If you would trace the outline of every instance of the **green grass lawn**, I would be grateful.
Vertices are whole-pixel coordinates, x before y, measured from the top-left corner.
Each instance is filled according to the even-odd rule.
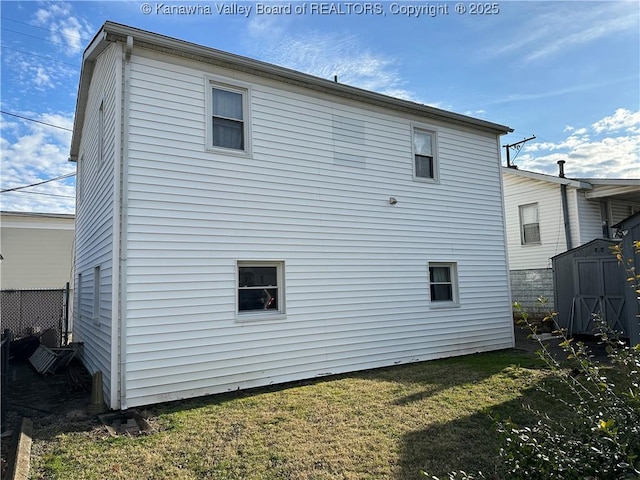
[[[453,469],[493,471],[501,442],[491,417],[511,417],[518,421],[528,420],[522,402],[531,403],[542,409],[551,408],[548,397],[536,391],[535,385],[548,375],[531,354],[508,350],[362,372],[266,389],[220,395],[150,407],[141,412],[156,429],[151,435],[111,437],[104,427],[94,422],[84,428],[52,426],[34,432],[31,478],[106,479],[419,479],[421,469],[440,476]]]

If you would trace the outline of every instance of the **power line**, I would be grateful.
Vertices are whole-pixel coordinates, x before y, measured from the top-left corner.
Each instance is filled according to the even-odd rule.
[[[74,196],[66,195],[56,194],[41,192],[21,191],[18,191],[16,192],[8,192],[11,193],[15,193],[30,194],[48,196],[72,199],[76,197]]]
[[[62,42],[55,41],[53,40],[40,37],[34,35],[30,35],[23,32],[18,31],[2,27],[2,31],[9,32],[17,34],[47,42],[57,45],[65,47],[68,47],[68,45]]]
[[[57,177],[27,185],[5,189],[1,190],[0,193],[3,193],[15,191],[36,186],[39,185],[55,181],[64,179],[75,175],[77,173],[73,172],[67,174],[61,175]]]
[[[23,22],[12,19],[4,16],[0,16],[0,19],[5,20],[30,27],[42,30],[52,32],[50,33],[60,34],[59,30],[56,30],[38,26]],[[82,37],[83,36],[70,33],[68,33],[64,35],[66,36],[70,36],[82,39]]]
[[[33,119],[16,114],[0,110],[0,113],[11,116],[19,118],[25,120],[37,123],[56,128],[72,132],[73,130],[68,128],[56,125],[41,121]]]
[[[0,45],[1,48],[17,52],[23,54],[28,55],[39,58],[45,59],[55,63],[66,65],[73,67],[78,68],[78,65],[72,64],[65,62],[54,60],[53,58],[28,52],[3,45]]]

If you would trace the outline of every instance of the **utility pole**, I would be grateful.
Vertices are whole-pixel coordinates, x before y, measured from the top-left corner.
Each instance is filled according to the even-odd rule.
[[[522,145],[528,141],[535,139],[537,137],[534,135],[530,137],[522,140],[513,144],[508,144],[503,146],[506,150],[507,167],[517,169],[517,166],[511,164],[510,155],[510,149],[512,148],[517,151],[521,151]]]

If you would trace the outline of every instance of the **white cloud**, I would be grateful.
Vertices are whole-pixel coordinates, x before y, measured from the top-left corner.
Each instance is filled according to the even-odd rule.
[[[529,14],[518,25],[518,29],[513,33],[514,37],[506,40],[502,36],[500,46],[494,46],[487,52],[490,56],[508,54],[518,54],[520,59],[526,62],[538,61],[561,53],[579,46],[589,44],[608,36],[619,36],[627,32],[637,33],[638,25],[638,10],[636,2],[613,1],[609,2],[581,2],[578,7],[570,2],[565,3],[553,2],[531,3]]]
[[[64,88],[69,89],[71,85],[75,84],[78,73],[78,68],[75,68],[70,65],[55,61],[55,59],[33,57],[9,50],[3,54],[3,67],[6,72],[11,72],[14,82],[12,82],[12,88],[17,89],[21,87],[23,93],[27,95],[32,94],[32,88],[40,91],[44,91],[56,88]]]
[[[522,151],[523,155],[519,155],[514,161],[522,169],[551,174],[557,174],[557,160],[567,160],[565,168],[567,176],[577,178],[640,178],[640,111],[634,112],[624,109],[618,109],[613,115],[607,116],[588,127],[575,128],[573,127],[565,128],[565,133],[571,133],[560,142],[536,142],[526,144]]]
[[[42,181],[75,171],[75,165],[67,162],[71,132],[37,123],[18,120],[2,123],[2,133],[0,142],[2,174],[1,183],[2,189],[17,187]],[[15,211],[29,211],[51,213],[73,213],[75,206],[75,180],[71,179],[53,182],[15,192],[2,193],[0,198],[2,210]],[[22,116],[70,129],[73,122],[72,115],[60,113],[38,114],[31,112],[22,112]]]
[[[613,132],[625,129],[630,132],[638,132],[640,125],[640,111],[636,112],[632,112],[623,108],[619,108],[613,115],[606,117],[595,123],[592,126],[596,133],[609,132]]]
[[[49,39],[53,42],[60,45],[62,50],[68,55],[71,56],[78,54],[83,50],[84,46],[92,37],[94,29],[87,21],[74,15],[71,4],[64,2],[47,3],[46,7],[38,9],[35,15],[34,24],[45,28],[49,30]]]
[[[339,82],[364,89],[381,93],[403,99],[427,103],[416,99],[414,93],[405,88],[405,84],[396,66],[396,61],[386,56],[370,50],[353,34],[330,33],[311,31],[295,34],[287,34],[287,26],[290,20],[281,16],[270,18],[263,16],[254,16],[249,23],[248,30],[255,56],[269,62],[326,79],[332,80],[336,74]]]

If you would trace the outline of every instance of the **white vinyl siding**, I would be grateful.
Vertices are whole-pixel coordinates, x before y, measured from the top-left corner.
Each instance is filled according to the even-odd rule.
[[[139,49],[132,58],[130,116],[126,291],[126,335],[127,343],[125,408],[156,402],[310,377],[513,346],[512,339],[497,136],[438,123],[439,183],[429,187],[413,181],[412,124],[422,118],[403,118],[401,114],[332,97],[245,74],[180,60]],[[206,90],[202,69],[231,83],[251,84],[252,158],[202,149],[207,137]],[[237,288],[238,258],[286,264],[286,316],[276,321],[238,322]],[[460,308],[439,310],[430,309],[428,264],[433,261],[456,262]],[[335,156],[337,144],[343,154],[358,156],[358,162]],[[340,125],[347,125],[351,141],[340,133]],[[398,205],[389,205],[389,196],[398,198]]]
[[[574,237],[574,247],[581,245],[597,238],[602,238],[603,234],[601,211],[601,206],[599,201],[586,200],[584,191],[575,191],[574,195],[577,206],[577,213],[579,221],[578,226],[574,232],[579,235]]]
[[[112,280],[113,262],[113,222],[117,220],[117,213],[113,209],[114,184],[113,173],[114,163],[119,154],[119,146],[116,139],[121,126],[119,89],[121,85],[121,44],[111,46],[97,58],[88,100],[82,139],[77,182],[83,188],[76,201],[75,271],[81,275],[81,285],[76,286],[74,317],[74,341],[83,342],[85,346],[82,351],[83,360],[91,374],[99,369],[103,374],[105,400],[109,402],[111,389],[110,378],[112,365],[111,352],[112,332],[112,307],[113,284]],[[94,290],[99,285],[99,291]]]

